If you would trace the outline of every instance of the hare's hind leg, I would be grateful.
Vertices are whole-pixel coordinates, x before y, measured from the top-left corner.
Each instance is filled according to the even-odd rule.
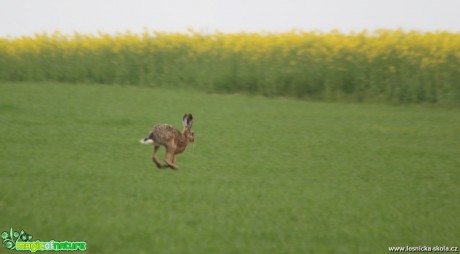
[[[166,147],[166,154],[165,159],[166,165],[164,166],[168,166],[173,169],[178,169],[178,167],[174,164],[175,160],[175,154],[174,156],[175,149],[171,147]]]
[[[162,168],[162,164],[161,163],[158,159],[156,155],[157,152],[160,147],[160,146],[155,144],[154,147],[154,149],[152,157],[153,162],[155,163],[158,168]]]

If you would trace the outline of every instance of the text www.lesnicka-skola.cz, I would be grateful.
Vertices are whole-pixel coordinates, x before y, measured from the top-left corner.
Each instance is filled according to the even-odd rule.
[[[432,246],[434,247],[426,246],[391,246],[393,247],[388,247],[389,251],[392,252],[459,252],[459,248],[458,247],[440,246]]]

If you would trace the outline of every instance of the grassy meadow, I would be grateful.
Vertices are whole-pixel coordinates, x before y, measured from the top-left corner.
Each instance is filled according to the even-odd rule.
[[[388,246],[458,246],[460,201],[460,116],[458,108],[427,107],[419,105],[399,106],[313,102],[283,98],[269,98],[239,94],[220,95],[192,90],[83,84],[39,83],[35,82],[17,83],[1,82],[0,87],[0,230],[23,229],[33,236],[32,240],[87,241],[89,253],[388,253]],[[185,112],[193,112],[196,143],[177,158],[178,171],[156,169],[150,159],[152,148],[138,143],[155,123],[170,123],[179,127]],[[1,253],[5,253],[5,246],[0,246]]]

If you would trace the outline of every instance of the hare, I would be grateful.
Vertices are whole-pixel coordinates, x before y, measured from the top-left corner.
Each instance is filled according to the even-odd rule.
[[[155,125],[149,133],[147,137],[139,141],[144,144],[153,144],[154,148],[153,152],[152,159],[158,168],[166,168],[179,169],[175,163],[175,156],[180,153],[184,151],[189,143],[193,143],[195,138],[195,134],[191,131],[193,118],[192,114],[188,113],[183,116],[183,129],[182,133],[174,127],[168,124],[159,124]],[[165,161],[166,164],[162,165],[156,156],[156,154],[161,145],[166,148]]]

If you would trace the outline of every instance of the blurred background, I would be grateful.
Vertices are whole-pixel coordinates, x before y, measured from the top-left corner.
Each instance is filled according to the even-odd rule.
[[[143,32],[144,27],[158,31],[185,32],[190,28],[211,33],[217,31],[231,33],[244,31],[249,32],[285,32],[291,29],[328,31],[339,28],[342,32],[380,29],[380,28],[430,31],[443,30],[458,32],[460,28],[459,2],[455,0],[376,0],[372,1],[360,0],[341,1],[337,0],[312,1],[292,0],[281,1],[277,0],[243,0],[227,1],[205,0],[190,1],[182,0],[159,1],[139,0],[118,0],[114,1],[94,0],[43,0],[39,1],[27,0],[2,0],[0,4],[0,37],[8,36],[31,35],[45,31],[50,32],[58,30],[64,33],[94,33],[101,31],[108,33],[123,32],[129,29],[133,32]]]
[[[330,0],[324,1],[214,1],[204,0],[191,2],[181,0],[165,1],[57,1],[53,0],[35,1],[6,1],[1,2],[0,25],[0,81],[51,81],[77,83],[127,84],[155,87],[181,87],[211,92],[260,94],[266,96],[284,96],[315,100],[378,101],[404,103],[459,104],[460,94],[458,87],[460,59],[460,27],[459,2],[450,0],[365,1],[361,0],[345,1]]]

